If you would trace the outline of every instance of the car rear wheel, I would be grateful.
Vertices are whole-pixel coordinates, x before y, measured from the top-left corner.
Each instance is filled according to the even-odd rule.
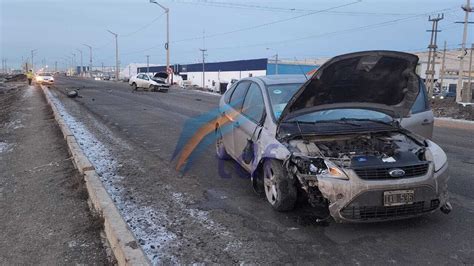
[[[222,133],[220,129],[221,128],[217,128],[215,132],[216,136],[216,154],[218,158],[222,160],[226,160],[230,159],[230,157],[227,152],[224,145]]]
[[[297,189],[294,180],[288,177],[288,173],[284,168],[281,161],[273,159],[269,159],[264,162],[264,188],[266,197],[268,201],[275,210],[283,212],[284,211],[288,211],[293,209],[295,205],[297,198]]]

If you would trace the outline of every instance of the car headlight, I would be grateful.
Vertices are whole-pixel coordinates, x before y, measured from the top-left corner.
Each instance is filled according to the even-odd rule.
[[[444,99],[444,96],[440,96],[440,99]]]
[[[442,148],[435,143],[431,141],[427,140],[428,145],[429,147],[429,151],[430,151],[427,155],[427,159],[432,161],[434,165],[435,171],[436,172],[437,172],[444,167],[447,163],[447,158],[446,154],[442,149]]]
[[[327,161],[326,159],[325,163],[327,167],[327,169],[324,169],[321,173],[324,177],[335,178],[337,179],[348,180],[349,178],[345,172],[333,163],[331,161]]]

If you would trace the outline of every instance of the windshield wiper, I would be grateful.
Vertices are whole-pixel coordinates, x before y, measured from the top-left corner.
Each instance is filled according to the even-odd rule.
[[[315,121],[314,124],[325,123],[331,123],[344,125],[348,125],[360,127],[362,125],[355,123],[353,123],[348,120],[344,118],[343,118],[339,120],[325,120]]]
[[[388,122],[386,122],[381,120],[373,119],[366,119],[350,118],[343,118],[344,120],[359,121],[366,121],[382,124],[392,126],[396,125],[394,123],[394,121]]]

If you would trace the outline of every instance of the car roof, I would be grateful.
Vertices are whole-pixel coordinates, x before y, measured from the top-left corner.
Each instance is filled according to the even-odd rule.
[[[305,75],[301,74],[282,74],[280,75],[271,75],[254,77],[250,78],[246,78],[246,79],[251,80],[259,80],[265,84],[265,85],[288,84],[302,84],[306,82],[310,77],[306,78]]]

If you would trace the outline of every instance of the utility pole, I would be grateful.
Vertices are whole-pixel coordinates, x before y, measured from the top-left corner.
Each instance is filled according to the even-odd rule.
[[[472,69],[472,58],[473,54],[474,44],[471,44],[470,52],[469,65],[469,69],[468,84],[466,92],[466,97],[464,97],[468,100],[465,102],[470,102],[470,101],[472,97],[471,81],[472,79],[471,75]]]
[[[160,4],[155,0],[150,0],[150,3],[153,3],[157,5],[165,11],[166,15],[166,22],[167,20],[166,27],[167,27],[166,32],[166,41],[165,45],[166,53],[166,72],[169,74],[170,60],[170,52],[169,45],[170,41],[169,34],[170,33],[169,28],[169,13],[170,9]],[[170,74],[169,76],[168,74],[167,82],[170,83]]]
[[[118,34],[113,32],[109,30],[106,30],[113,35],[114,35],[115,39],[116,47],[116,59],[115,76],[115,80],[118,81],[119,79],[119,67],[120,69],[119,63],[118,46]]]
[[[104,73],[104,64],[102,61],[101,65],[102,73]]]
[[[205,58],[206,54],[204,53],[208,50],[206,49],[200,49],[200,50],[202,53],[202,88],[205,88]]]
[[[31,68],[34,74],[35,71],[34,68],[34,54],[36,53],[37,49],[33,49],[35,50],[31,50]]]
[[[467,56],[466,45],[467,33],[469,21],[468,22],[469,17],[469,13],[473,11],[470,5],[470,0],[466,0],[466,5],[461,7],[464,11],[465,13],[464,22],[461,22],[462,23],[464,24],[463,37],[463,38],[461,46],[462,51],[461,51],[459,68],[458,81],[456,91],[456,102],[466,101],[467,102],[468,101],[466,93],[464,93],[465,88],[463,87],[464,69],[464,58],[466,54]],[[460,22],[456,22],[456,23],[460,23]]]
[[[434,85],[435,65],[437,45],[437,33],[441,31],[439,30],[438,29],[438,22],[444,18],[444,14],[438,14],[437,17],[433,18],[429,17],[429,21],[433,22],[432,23],[432,29],[426,31],[431,32],[431,37],[429,47],[428,45],[429,51],[427,69],[425,73],[426,73],[426,81],[429,97],[430,98],[432,97],[434,90]]]
[[[92,46],[86,44],[82,44],[85,46],[89,48],[89,76],[92,77]]]
[[[75,49],[80,52],[81,59],[80,63],[81,61],[80,70],[80,75],[81,77],[85,76],[83,74],[84,67],[83,66],[83,55],[82,50],[78,49]]]
[[[442,92],[443,90],[443,86],[445,74],[445,66],[446,48],[446,41],[444,41],[444,45],[443,52],[442,60],[440,74],[440,91]]]
[[[55,61],[55,72],[57,72],[58,71],[57,64],[59,62]]]
[[[72,62],[73,68],[73,73],[76,73],[77,67],[76,60],[75,56],[76,58],[76,54],[75,53],[71,53],[73,56]]]
[[[275,68],[275,73],[278,74],[279,70],[278,72],[278,68],[279,58],[278,53],[274,56],[276,57]]]
[[[147,75],[150,75],[148,74],[149,72],[149,59],[150,55],[146,55],[147,61]]]

